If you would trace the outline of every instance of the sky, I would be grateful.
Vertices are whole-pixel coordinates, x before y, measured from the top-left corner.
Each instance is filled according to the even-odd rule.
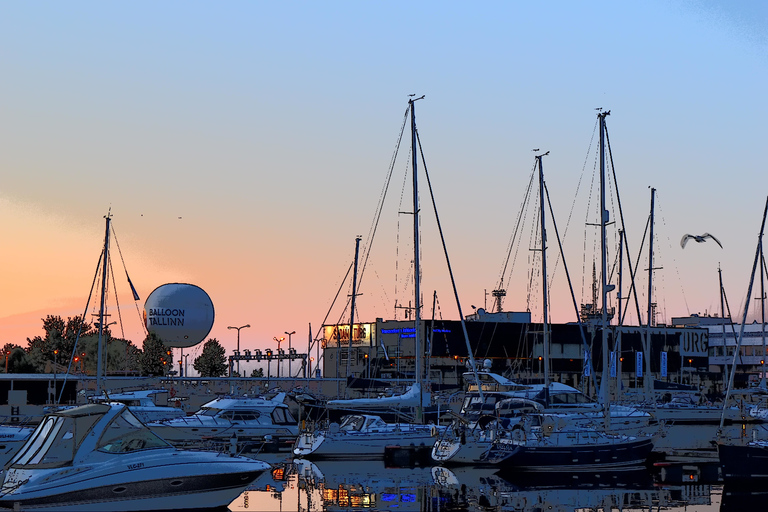
[[[487,294],[498,285],[537,153],[550,152],[543,160],[545,179],[564,246],[577,302],[590,302],[595,212],[596,107],[611,111],[607,123],[631,255],[642,275],[648,267],[647,254],[638,256],[650,207],[650,187],[655,188],[654,298],[659,323],[680,315],[719,313],[718,266],[734,317],[743,311],[768,190],[767,163],[768,6],[762,2],[705,0],[652,2],[197,2],[0,2],[0,321],[0,343],[26,344],[26,338],[43,335],[41,319],[50,313],[65,317],[99,311],[88,299],[104,236],[104,217],[110,210],[122,260],[113,254],[118,298],[108,297],[112,314],[120,307],[120,324],[112,329],[139,344],[145,338],[139,314],[149,293],[162,283],[183,282],[201,286],[213,300],[216,316],[211,334],[232,351],[237,343],[233,326],[251,325],[241,331],[241,348],[276,348],[274,338],[296,331],[291,340],[301,353],[322,322],[349,321],[342,304],[352,289],[342,281],[354,257],[356,235],[370,250],[356,303],[358,319],[395,318],[414,295],[409,272],[413,249],[407,131],[396,161],[374,240],[368,240],[410,94],[426,97],[415,104],[418,128],[463,314],[492,303]],[[423,174],[421,196],[423,316],[459,317]],[[534,234],[521,228],[504,308],[541,316]],[[548,235],[552,321],[572,321],[575,316],[551,226]],[[724,247],[710,242],[679,247],[682,234],[713,233]],[[123,262],[142,300],[134,302],[123,278]],[[647,308],[647,277],[638,277],[640,310]],[[612,221],[619,215],[611,201]]]

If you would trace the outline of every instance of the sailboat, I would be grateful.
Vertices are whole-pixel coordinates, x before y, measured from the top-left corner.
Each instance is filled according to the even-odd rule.
[[[596,469],[614,469],[643,464],[650,454],[653,445],[652,438],[610,434],[602,428],[602,421],[609,423],[610,411],[608,407],[586,412],[598,415],[569,411],[555,412],[550,409],[549,350],[548,309],[546,259],[545,191],[542,159],[548,152],[536,157],[539,173],[540,203],[540,236],[542,257],[543,295],[543,343],[544,383],[541,389],[542,403],[533,410],[526,410],[513,401],[510,409],[518,414],[503,419],[499,414],[499,408],[505,401],[497,403],[495,419],[481,423],[482,417],[453,437],[439,440],[433,447],[432,456],[435,461],[490,464],[508,468],[550,471],[555,470],[589,471]],[[518,402],[526,400],[521,397]]]
[[[428,395],[424,390],[422,372],[422,350],[419,346],[421,338],[421,309],[419,235],[419,225],[418,174],[417,170],[418,150],[415,114],[415,102],[425,97],[408,99],[411,123],[411,144],[413,184],[414,281],[414,294],[415,304],[413,309],[414,327],[416,381],[405,394],[386,399],[378,404],[388,407],[405,401],[416,406],[416,423],[388,423],[376,414],[356,414],[343,417],[341,423],[330,423],[328,427],[300,434],[294,445],[294,454],[301,457],[376,459],[383,458],[388,447],[395,445],[421,451],[430,450],[438,434],[444,430],[444,426],[423,424],[424,405]],[[367,399],[333,400],[329,405],[345,409],[372,405]],[[357,295],[353,288],[352,300]],[[354,313],[354,301],[351,308]]]

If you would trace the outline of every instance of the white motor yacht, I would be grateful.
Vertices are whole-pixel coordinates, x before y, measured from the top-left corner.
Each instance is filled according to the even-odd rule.
[[[92,404],[48,414],[7,466],[0,492],[0,506],[15,510],[82,511],[192,510],[227,506],[255,480],[270,468],[269,464],[251,459],[210,452],[177,450],[153,433],[133,415],[124,404],[110,403],[106,404]]]
[[[408,423],[387,423],[378,416],[366,414],[346,415],[341,423],[331,423],[328,428],[301,434],[296,441],[293,452],[296,456],[314,458],[370,460],[384,459],[386,448],[396,446],[403,448],[431,449],[437,437],[445,430],[444,426],[414,424]]]
[[[281,393],[272,399],[256,397],[230,397],[218,398],[205,404],[193,415],[146,424],[159,436],[175,445],[189,446],[208,441],[229,442],[234,436],[240,445],[251,443],[260,447],[266,442],[276,449],[284,448],[289,450],[298,435],[298,423],[289,410],[289,406],[283,402],[286,393]]]
[[[89,403],[118,402],[127,405],[135,416],[144,423],[187,416],[181,408],[168,405],[168,391],[164,389],[147,390],[128,391],[117,393],[110,393],[106,395],[88,397]]]

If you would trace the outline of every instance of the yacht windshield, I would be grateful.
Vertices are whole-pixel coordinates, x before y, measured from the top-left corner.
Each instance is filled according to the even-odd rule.
[[[126,408],[114,419],[110,423],[104,431],[97,447],[98,450],[109,453],[125,453],[156,448],[164,448],[170,446],[165,441],[152,432],[145,426]]]
[[[196,414],[196,415],[205,416],[216,416],[220,411],[220,409],[208,407],[202,407]]]

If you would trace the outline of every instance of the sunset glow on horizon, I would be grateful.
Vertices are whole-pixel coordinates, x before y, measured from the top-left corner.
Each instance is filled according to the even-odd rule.
[[[748,301],[753,320],[757,301],[745,298],[768,189],[765,135],[768,32],[768,8],[759,4],[712,2],[651,2],[640,5],[556,2],[547,7],[514,3],[231,3],[5,3],[0,9],[2,139],[0,197],[0,342],[26,346],[26,339],[44,335],[41,319],[50,314],[68,317],[99,312],[97,299],[85,310],[104,240],[104,216],[111,212],[118,245],[111,252],[121,320],[111,331],[140,345],[145,336],[140,315],[148,294],[164,283],[191,283],[207,291],[215,307],[214,336],[232,353],[238,334],[227,326],[251,325],[240,333],[241,348],[277,348],[273,338],[294,331],[293,344],[302,353],[323,322],[349,322],[350,280],[339,288],[354,258],[355,236],[363,235],[363,249],[377,226],[357,300],[357,320],[393,319],[413,297],[410,133],[406,127],[378,225],[374,219],[410,94],[427,95],[417,106],[416,120],[464,315],[492,304],[518,218],[524,219],[507,272],[506,311],[531,311],[534,321],[541,320],[541,289],[533,211],[519,215],[538,149],[548,152],[543,169],[578,303],[591,302],[595,227],[595,107],[612,111],[607,122],[644,319],[647,306],[647,239],[638,258],[649,209],[650,187],[657,188],[654,293],[659,323],[694,313],[719,314],[718,266],[736,321]],[[459,318],[424,174],[420,196],[423,317]],[[553,322],[576,320],[551,224],[547,243]],[[723,243],[679,245],[683,234],[713,233]],[[110,321],[118,321],[114,289],[109,289]],[[141,299],[133,301],[125,276],[126,269]],[[616,201],[609,205],[613,221],[619,221]],[[633,304],[628,323],[638,323]]]

